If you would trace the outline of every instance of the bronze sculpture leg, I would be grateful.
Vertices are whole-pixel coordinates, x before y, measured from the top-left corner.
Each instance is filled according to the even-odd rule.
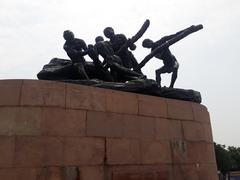
[[[84,65],[84,64],[80,62],[78,63],[74,63],[74,66],[77,67],[78,72],[82,75],[88,80],[90,79],[87,74],[85,70]]]
[[[172,73],[171,82],[169,87],[172,88],[173,88],[175,82],[177,78],[178,70],[178,68],[174,68],[173,72]]]
[[[159,87],[161,87],[161,74],[168,72],[168,70],[166,66],[164,66],[160,68],[155,71],[156,75],[156,81]]]

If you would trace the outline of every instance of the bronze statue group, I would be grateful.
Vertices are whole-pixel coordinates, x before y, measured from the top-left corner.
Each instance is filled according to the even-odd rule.
[[[82,79],[89,80],[90,78],[87,70],[88,66],[84,56],[88,55],[92,60],[96,70],[96,78],[109,82],[124,82],[137,79],[144,79],[147,77],[142,73],[141,69],[148,61],[154,57],[163,61],[163,66],[156,70],[156,81],[159,87],[161,87],[161,74],[166,73],[172,73],[171,83],[169,87],[173,88],[175,82],[177,77],[179,65],[175,57],[169,49],[169,46],[175,43],[181,39],[192,33],[202,29],[202,25],[191,26],[181,31],[171,35],[162,37],[161,39],[155,42],[149,39],[143,40],[142,45],[145,48],[149,48],[151,51],[139,64],[132,52],[136,49],[135,42],[143,35],[149,26],[150,22],[146,20],[138,32],[133,37],[128,39],[124,34],[115,34],[113,27],[108,27],[103,30],[103,33],[106,39],[101,36],[95,37],[95,44],[87,46],[84,40],[75,38],[73,33],[69,30],[64,31],[63,36],[66,41],[64,45],[64,49],[71,60],[73,66],[76,68]]]

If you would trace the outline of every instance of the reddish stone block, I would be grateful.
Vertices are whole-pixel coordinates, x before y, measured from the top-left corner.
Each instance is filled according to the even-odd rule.
[[[159,140],[178,140],[182,139],[183,135],[182,130],[182,126],[180,120],[170,120],[162,118],[158,118],[157,120],[156,118],[156,139]]]
[[[38,173],[38,169],[34,168],[18,168],[13,170],[15,171],[13,172],[11,172],[15,175],[15,179],[13,180],[38,180],[37,177]]]
[[[147,173],[143,173],[142,175],[142,179],[147,180],[156,180],[156,178],[157,178],[155,173],[151,172]],[[160,180],[160,178],[163,179],[162,177],[164,176],[161,174],[158,175]]]
[[[70,84],[67,84],[66,104],[67,108],[82,109],[92,110],[101,111],[105,111],[106,109],[106,96],[105,89],[96,88],[87,86]]]
[[[1,93],[0,100],[0,106],[13,105],[19,105],[20,103],[20,96],[22,84],[22,80],[0,80],[0,95]]]
[[[47,165],[61,165],[62,163],[63,151],[63,143],[61,139],[60,138],[48,137],[29,137],[19,136],[21,137],[16,137],[16,141],[15,164],[18,167],[41,167]]]
[[[188,165],[181,165],[182,175],[184,180],[199,180],[198,172],[199,168],[199,164],[192,164]]]
[[[199,180],[217,180],[219,179],[217,173],[217,167],[215,163],[213,164],[200,164],[199,167],[199,173],[198,171]]]
[[[19,108],[11,107],[0,107],[0,135],[12,135],[13,133],[13,128],[16,115],[17,109]]]
[[[15,137],[0,136],[0,167],[9,167],[13,166],[14,155],[15,145]]]
[[[104,159],[104,140],[99,138],[79,138],[75,137],[77,138],[65,138],[64,147],[64,165],[99,165],[103,163]]]
[[[182,165],[173,165],[172,170],[172,179],[170,180],[184,180],[183,176],[183,172],[181,166]]]
[[[105,175],[106,179],[114,179],[118,178],[126,180],[124,179],[127,178],[141,178],[141,180],[146,180],[154,178],[154,180],[173,180],[172,177],[172,166],[171,164],[165,165],[167,164],[155,165],[146,165],[143,164],[139,165],[135,165],[109,166],[107,170]]]
[[[112,180],[143,180],[142,174],[140,172],[138,173],[114,173],[113,176]]]
[[[202,105],[196,103],[192,103],[194,118],[197,121],[201,122],[210,123],[210,118],[209,113],[206,107]]]
[[[138,140],[130,139],[107,139],[107,145],[106,149],[107,153],[107,164],[139,164],[140,162],[140,145]]]
[[[142,127],[141,120],[139,117],[140,116],[132,115],[123,115],[123,137],[128,138],[140,138],[141,136],[141,131]]]
[[[181,121],[177,120],[169,120],[169,135],[171,140],[179,140],[183,139],[183,131]]]
[[[214,147],[213,143],[202,143],[202,145],[200,144],[198,145],[202,147],[198,149],[202,150],[201,151],[200,154],[202,153],[201,157],[200,162],[205,163],[215,163],[216,165],[216,160]]]
[[[203,152],[201,152],[202,147],[201,146],[203,145],[197,144],[200,142],[187,142],[186,145],[186,160],[185,158],[186,162],[184,163],[200,163],[201,155],[202,157]]]
[[[211,129],[211,125],[207,123],[206,125],[206,123],[190,122],[184,121],[186,122],[182,122],[183,126],[184,136],[186,140],[193,141],[200,141],[213,142],[212,132]]]
[[[40,135],[41,133],[42,115],[42,108],[34,107],[21,107],[17,108],[16,114],[14,122],[13,130],[13,134],[20,135],[33,135],[31,136]]]
[[[107,90],[106,93],[107,93],[106,95],[107,111],[112,112],[128,114],[138,114],[138,106],[137,95],[132,93],[123,92],[119,91]]]
[[[38,169],[38,173],[37,178],[36,180],[77,180],[79,178],[79,174],[78,167],[44,167],[46,168],[42,168]]]
[[[11,168],[12,169],[0,169],[0,176],[1,180],[17,180],[16,177],[15,170]]]
[[[170,144],[168,141],[158,141],[142,140],[141,143],[141,155],[142,163],[145,164],[159,164],[168,163],[172,163],[171,153]]]
[[[87,113],[87,135],[90,136],[94,136],[113,137],[122,137],[123,133],[123,122],[122,118],[123,116],[119,114],[103,112],[89,111]]]
[[[131,171],[131,170],[127,172],[117,172],[112,173],[112,179],[115,180],[171,180],[171,177],[169,172],[167,171],[162,171],[158,169],[158,170],[153,169],[153,168],[149,170],[149,167],[143,166],[143,168],[139,168],[139,170],[137,171]],[[129,168],[128,166],[127,168]]]
[[[66,166],[61,168],[63,172],[62,175],[65,177],[62,179],[66,180],[64,179],[69,180],[79,180],[80,177],[80,180],[81,180],[80,176],[80,172],[78,167],[76,166]]]
[[[83,180],[104,180],[104,168],[101,166],[88,166],[86,167],[80,167],[79,169],[80,175],[80,179]]]
[[[215,153],[214,151],[214,147],[212,143],[202,142],[188,142],[186,143],[187,159],[186,163],[216,163]]]
[[[197,122],[185,121],[186,122],[182,122],[183,126],[183,130],[184,136],[185,139],[191,141],[199,141],[207,139],[204,137],[206,137],[204,129],[202,125],[203,124],[201,124]]]
[[[166,102],[164,98],[150,96],[142,95],[138,95],[139,109],[139,114],[141,115],[157,117],[161,117],[166,118],[167,116],[167,106]]]
[[[211,125],[212,124],[202,124],[203,129],[205,137],[205,139],[204,137],[205,141],[209,142],[213,142],[212,130]]]
[[[61,180],[65,179],[64,177],[64,173],[65,173],[63,168],[57,167],[46,167],[48,168],[43,168],[39,169],[38,175],[36,180]]]
[[[168,113],[168,118],[174,119],[185,120],[194,120],[193,113],[191,102],[177,100],[167,99]]]
[[[40,180],[42,179],[37,179],[38,175],[38,170],[34,168],[8,168],[4,169],[0,169],[0,179],[3,180]],[[46,180],[45,178],[44,180]]]
[[[165,171],[161,172],[157,172],[156,180],[170,180],[171,178],[171,176],[169,172],[168,171]]]
[[[63,83],[52,81],[28,80],[24,80],[23,83],[21,99],[21,105],[40,106],[54,106],[65,107],[65,83]]]
[[[147,117],[141,117],[140,115],[139,119],[141,123],[141,138],[148,139],[155,139],[155,130],[156,120],[155,118]]]
[[[170,138],[170,121],[168,119],[162,118],[156,118],[156,139],[159,140],[169,140]]]
[[[42,112],[42,108],[24,107],[1,107],[0,110],[0,118],[1,116],[0,123],[0,135],[40,135],[41,133]]]
[[[42,124],[43,134],[46,135],[69,136],[82,136],[86,135],[86,111],[82,110],[71,110],[59,108],[44,108],[43,111],[43,122]]]
[[[172,156],[172,160],[174,164],[182,164],[186,162],[187,162],[188,157],[187,152],[187,146],[185,141],[181,140],[172,140],[171,142]]]
[[[129,138],[141,138],[146,139],[144,138],[150,139],[154,139],[155,137],[155,123],[156,119],[151,117],[142,116],[130,115],[124,115],[123,118],[123,136]]]
[[[63,165],[63,156],[64,154],[63,149],[64,143],[62,138],[54,137],[43,137],[44,142],[43,157],[44,158],[43,161],[45,166],[56,166]]]

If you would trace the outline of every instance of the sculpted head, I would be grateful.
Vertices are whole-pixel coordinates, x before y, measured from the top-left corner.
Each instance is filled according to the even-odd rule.
[[[113,28],[112,27],[108,27],[104,29],[104,34],[107,38],[111,38],[115,35],[114,32]]]
[[[70,41],[74,39],[74,35],[72,31],[68,30],[66,30],[63,32],[63,36],[66,41]]]
[[[101,36],[97,36],[95,39],[95,41],[96,43],[102,41],[104,41],[104,38]]]
[[[142,46],[146,48],[152,48],[153,46],[153,41],[149,39],[145,39],[142,43]]]

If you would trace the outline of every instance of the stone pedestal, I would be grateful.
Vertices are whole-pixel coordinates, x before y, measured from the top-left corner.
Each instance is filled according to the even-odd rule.
[[[0,80],[0,180],[7,180],[217,180],[216,164],[209,115],[206,107],[195,103],[130,93],[51,81],[27,80]]]

